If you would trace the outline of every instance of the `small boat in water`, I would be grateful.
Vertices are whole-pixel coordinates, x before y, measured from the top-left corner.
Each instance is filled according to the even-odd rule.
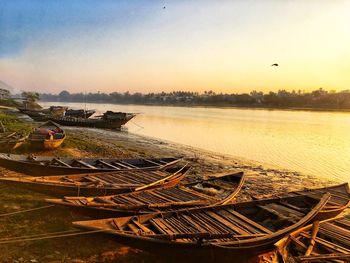
[[[149,159],[145,158],[133,159],[117,159],[95,158],[75,158],[63,157],[41,156],[32,156],[9,154],[0,154],[0,166],[15,171],[35,176],[48,176],[53,175],[76,174],[106,172],[126,170],[149,170],[164,169],[173,166],[183,159],[180,157],[151,158]]]
[[[50,150],[58,148],[64,141],[66,136],[64,130],[60,128],[61,127],[57,124],[51,121],[48,121],[33,130],[29,135],[28,140],[31,146],[31,147],[43,149],[48,150]]]
[[[156,188],[161,187],[170,187],[176,185],[187,173],[190,168],[186,165],[180,168],[175,168],[164,171],[145,171],[141,170],[123,171],[117,171],[101,173],[96,173],[60,176],[26,177],[6,177],[0,178],[0,183],[19,188],[21,188],[43,193],[53,196],[61,197],[64,196],[100,196],[111,195]]]
[[[310,199],[305,200],[305,196],[298,196],[282,198],[257,200],[232,204],[194,208],[151,214],[74,222],[74,226],[82,229],[97,230],[115,236],[117,241],[136,248],[173,258],[180,255],[190,256],[192,260],[197,257],[209,260],[219,260],[223,257],[232,261],[232,257],[241,256],[251,257],[264,251],[272,249],[274,243],[295,230],[313,221],[318,214],[323,208],[329,199],[329,194],[325,194],[320,200]]]
[[[264,261],[267,262],[281,262],[279,263],[295,262],[350,262],[350,219],[343,217],[319,222],[319,221],[297,230],[276,243],[276,253],[270,261]]]
[[[171,187],[167,187],[110,196],[96,197],[65,197],[62,199],[46,199],[50,203],[63,205],[97,218],[103,218],[115,216],[121,216],[139,214],[146,214],[163,211],[167,211],[175,209],[213,205],[214,204],[227,204],[232,202],[242,187],[244,182],[244,172],[237,172],[210,178],[206,180],[199,180],[194,183],[181,182],[175,186]]]

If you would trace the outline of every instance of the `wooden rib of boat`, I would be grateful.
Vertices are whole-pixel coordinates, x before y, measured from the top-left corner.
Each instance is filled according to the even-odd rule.
[[[79,159],[66,157],[32,156],[9,154],[0,154],[0,166],[4,167],[11,170],[34,176],[45,176],[54,175],[75,174],[105,172],[131,170],[149,170],[164,169],[173,166],[183,159],[181,157],[175,158],[173,157],[148,159],[144,158],[136,159],[126,159],[84,158]]]
[[[329,199],[329,194],[325,194],[319,201],[312,199],[305,201],[303,196],[258,200],[233,204],[186,209],[167,212],[125,217],[74,222],[73,226],[84,229],[97,230],[116,236],[118,241],[137,248],[151,252],[163,253],[171,257],[179,254],[203,257],[207,259],[211,257],[216,259],[220,256],[227,255],[232,259],[232,255],[241,255],[252,256],[272,248],[275,242],[288,234],[312,221],[322,209]]]
[[[61,129],[59,125],[51,121],[48,121],[33,130],[29,135],[28,140],[31,146],[31,147],[44,149],[46,150],[50,150],[58,148],[64,141],[66,137],[65,133],[63,129]]]
[[[344,217],[342,218],[334,218],[330,220],[320,221],[322,222],[317,221],[292,233],[275,244],[277,252],[275,259],[274,257],[275,262],[342,262],[350,262],[350,219]]]
[[[317,220],[323,220],[335,217],[341,213],[346,208],[350,205],[350,192],[348,183],[343,183],[343,184],[327,187],[315,189],[308,189],[301,191],[297,191],[288,193],[288,194],[282,196],[293,196],[306,195],[311,198],[318,200],[326,193],[331,193],[331,199],[324,208],[318,215]]]
[[[169,188],[161,188],[124,194],[100,197],[65,197],[62,199],[47,199],[48,202],[69,207],[80,212],[82,212],[96,218],[103,218],[117,216],[123,216],[137,214],[146,214],[163,211],[167,211],[175,209],[180,209],[188,207],[193,207],[206,206],[216,204],[224,204],[231,203],[243,185],[244,181],[244,172],[237,172],[191,183],[181,182],[177,185]]]
[[[30,177],[7,177],[0,178],[0,183],[19,188],[31,190],[47,194],[52,196],[56,196],[60,197],[65,196],[91,196],[110,195],[156,188],[159,187],[170,187],[177,184],[186,174],[189,169],[188,165],[178,168],[169,169],[169,171],[159,171],[161,170],[151,171],[136,170],[130,171],[117,171],[101,173],[56,176]]]

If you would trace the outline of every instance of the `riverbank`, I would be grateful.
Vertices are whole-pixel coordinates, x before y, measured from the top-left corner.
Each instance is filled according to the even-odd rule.
[[[300,190],[306,188],[327,186],[333,182],[291,171],[279,169],[273,166],[204,150],[184,145],[156,139],[150,137],[133,134],[126,131],[118,132],[105,130],[65,127],[67,138],[62,147],[54,151],[44,152],[37,151],[33,152],[26,146],[17,150],[15,153],[58,156],[123,158],[135,157],[185,156],[184,160],[192,165],[191,174],[199,176],[220,172],[243,170],[247,175],[246,183],[238,197],[238,201],[248,200],[254,197],[262,197],[294,190]],[[101,235],[73,237],[64,239],[55,239],[9,244],[1,244],[0,249],[2,262],[73,262],[77,263],[88,262],[164,262],[158,257],[120,245],[112,238]],[[0,217],[0,239],[11,237],[49,233],[60,231],[72,230],[71,222],[87,218],[63,208],[52,207],[32,212]],[[0,186],[0,214],[9,213],[37,207],[46,206],[44,200],[47,196],[33,192]],[[17,127],[23,125],[34,125],[34,123],[17,120]],[[1,168],[0,174],[5,175],[11,174],[6,170]]]

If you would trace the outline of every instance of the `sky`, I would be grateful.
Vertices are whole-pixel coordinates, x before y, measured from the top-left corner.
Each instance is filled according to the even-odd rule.
[[[203,92],[207,90],[229,93],[249,92],[255,90],[267,92],[281,89],[310,91],[322,87],[328,90],[350,90],[350,0],[312,0],[308,1],[286,0],[247,0],[243,1],[225,0],[214,1],[210,0],[130,0],[126,1],[108,0],[0,0],[0,79],[18,90],[58,93],[62,90],[73,92],[153,92],[181,90]],[[270,67],[274,63],[278,63],[279,67]]]

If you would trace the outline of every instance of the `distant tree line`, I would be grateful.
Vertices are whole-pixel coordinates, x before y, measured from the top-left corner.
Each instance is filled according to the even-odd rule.
[[[233,94],[216,93],[212,91],[205,91],[204,93],[180,91],[142,94],[143,93],[132,93],[127,92],[123,93],[114,92],[109,94],[100,92],[94,93],[70,93],[67,91],[63,91],[56,95],[44,93],[40,95],[41,100],[56,102],[80,102],[103,103],[132,104],[169,105],[180,105],[227,106],[256,107],[269,107],[286,108],[290,107],[299,108],[317,108],[340,109],[350,109],[350,90],[340,91],[342,92],[328,91],[321,88],[310,92],[280,90],[277,92],[270,92],[266,93],[255,91],[249,93]]]

